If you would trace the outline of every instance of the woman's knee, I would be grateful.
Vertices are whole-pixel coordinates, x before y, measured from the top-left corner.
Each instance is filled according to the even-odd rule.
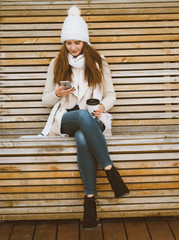
[[[85,124],[85,126],[88,126],[89,124],[93,124],[94,122],[92,117],[90,113],[86,110],[82,110],[78,111],[78,122],[81,126],[81,124]]]
[[[90,114],[87,110],[82,109],[78,111],[78,114],[79,120],[84,120],[82,119],[87,120],[89,117],[91,120],[91,115]]]
[[[75,137],[77,145],[78,148],[83,149],[83,150],[88,148],[85,137],[84,136],[81,130],[77,130],[75,133]]]

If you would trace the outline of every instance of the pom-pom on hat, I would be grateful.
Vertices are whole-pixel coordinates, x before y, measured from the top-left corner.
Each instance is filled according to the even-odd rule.
[[[61,36],[61,42],[63,43],[67,40],[76,40],[85,42],[89,43],[89,40],[88,27],[86,23],[82,17],[81,16],[80,17],[81,13],[80,9],[76,6],[72,6],[68,11],[68,16],[65,20],[62,27]]]

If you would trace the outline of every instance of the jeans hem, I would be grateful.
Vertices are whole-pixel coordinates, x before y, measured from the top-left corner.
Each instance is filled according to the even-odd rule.
[[[95,191],[96,192],[92,191],[85,191],[85,195],[89,195],[92,194],[96,196],[97,196],[97,192]]]
[[[101,166],[101,170],[104,170],[105,167],[109,165],[113,165],[113,164],[112,160],[111,162],[105,163],[104,166]]]

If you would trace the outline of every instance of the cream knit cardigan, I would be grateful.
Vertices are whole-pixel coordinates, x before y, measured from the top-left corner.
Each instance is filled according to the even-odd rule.
[[[65,97],[60,98],[56,96],[55,92],[56,88],[53,82],[54,75],[53,72],[54,69],[55,57],[51,62],[48,69],[46,82],[45,87],[43,94],[42,99],[43,104],[47,107],[53,107],[52,111],[45,127],[43,130],[41,135],[48,136],[46,135],[53,136],[67,136],[61,133],[61,120],[63,115],[66,111],[65,109],[74,107],[77,103],[81,109],[87,109],[86,104],[86,100],[92,97],[98,98],[103,105],[104,105],[105,111],[102,115],[101,119],[104,123],[106,127],[104,134],[107,135],[111,135],[110,127],[105,123],[111,121],[111,115],[106,112],[114,106],[116,100],[116,96],[113,85],[110,71],[109,67],[106,61],[103,58],[103,72],[104,70],[103,86],[100,92],[95,90],[91,87],[89,87],[87,83],[84,79],[84,68],[72,68],[73,75],[72,80],[72,86],[78,89],[71,94]],[[76,82],[80,82],[79,86],[76,86]]]

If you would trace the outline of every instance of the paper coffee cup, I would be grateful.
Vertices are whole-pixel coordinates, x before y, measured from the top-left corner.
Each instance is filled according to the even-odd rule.
[[[92,113],[99,108],[100,102],[98,99],[92,98],[93,99],[88,99],[86,102],[88,111],[93,117],[93,114]]]

